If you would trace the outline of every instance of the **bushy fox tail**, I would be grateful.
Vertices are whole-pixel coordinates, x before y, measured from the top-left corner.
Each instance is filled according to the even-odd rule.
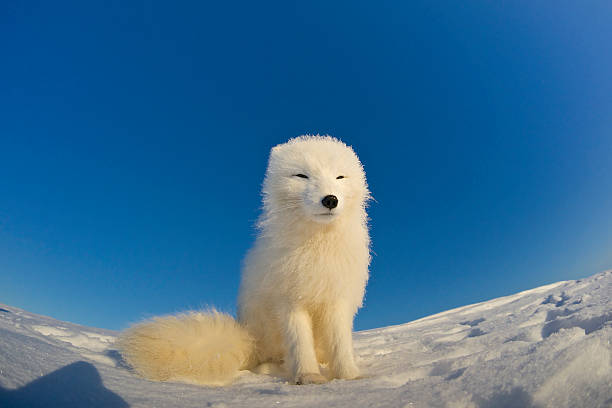
[[[190,312],[177,315],[158,317],[135,325],[125,331],[120,335],[117,345],[126,361],[133,367],[135,371],[147,379],[161,381],[180,381],[208,385],[222,385],[231,382],[239,370],[247,368],[254,351],[254,342],[246,330],[231,316],[213,310],[209,312]]]

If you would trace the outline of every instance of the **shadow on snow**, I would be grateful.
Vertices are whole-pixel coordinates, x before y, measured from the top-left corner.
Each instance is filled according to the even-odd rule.
[[[123,398],[104,387],[98,371],[92,364],[82,361],[78,361],[39,378],[16,390],[8,390],[0,388],[0,406],[4,407],[19,408],[53,407],[64,408],[99,407],[117,408],[130,407]]]

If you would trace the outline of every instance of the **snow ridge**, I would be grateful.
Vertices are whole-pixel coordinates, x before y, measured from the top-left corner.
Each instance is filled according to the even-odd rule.
[[[485,302],[461,307],[401,325],[354,333],[357,359],[364,374],[362,379],[347,381],[336,380],[321,386],[290,386],[284,377],[243,372],[233,385],[226,387],[205,387],[176,383],[155,383],[138,378],[130,372],[113,346],[117,332],[80,326],[31,313],[0,303],[0,407],[56,406],[61,407],[152,407],[182,407],[323,406],[346,407],[350,406],[486,408],[491,407],[612,407],[612,271],[606,271],[586,279],[560,282]]]

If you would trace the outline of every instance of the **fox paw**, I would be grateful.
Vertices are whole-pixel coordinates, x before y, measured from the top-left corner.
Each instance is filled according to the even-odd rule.
[[[333,369],[332,371],[334,375],[334,378],[342,379],[346,379],[348,380],[358,378],[360,374],[360,371],[354,363],[352,363]]]
[[[303,374],[299,374],[296,378],[295,383],[297,385],[320,384],[326,383],[328,381],[325,377],[318,373],[307,373]]]

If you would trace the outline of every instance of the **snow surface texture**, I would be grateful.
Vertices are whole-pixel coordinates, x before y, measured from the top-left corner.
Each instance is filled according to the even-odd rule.
[[[357,359],[364,375],[362,379],[347,381],[336,380],[324,385],[294,386],[281,377],[243,372],[233,385],[225,387],[204,387],[186,384],[149,382],[132,374],[112,345],[117,332],[86,327],[59,321],[0,304],[0,407],[229,407],[277,406],[290,407],[348,407],[365,406],[388,407],[477,407],[481,408],[528,407],[612,407],[612,270],[581,280],[560,282],[478,304],[462,307],[401,325],[354,333]]]

